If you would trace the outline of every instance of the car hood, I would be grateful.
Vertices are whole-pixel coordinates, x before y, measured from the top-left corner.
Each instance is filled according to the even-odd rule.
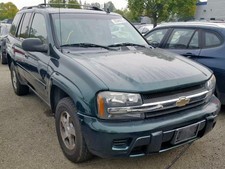
[[[71,52],[68,55],[81,64],[94,74],[98,78],[107,86],[109,90],[114,91],[139,92],[147,92],[159,90],[173,89],[181,87],[187,87],[204,82],[209,79],[212,73],[206,68],[190,60],[178,55],[171,53],[165,51],[160,49],[143,49],[141,50],[133,50],[119,51],[91,52],[87,53],[79,54]]]

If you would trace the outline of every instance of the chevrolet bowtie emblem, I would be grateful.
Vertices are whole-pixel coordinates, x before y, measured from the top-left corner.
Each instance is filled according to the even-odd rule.
[[[179,98],[180,99],[176,102],[176,106],[179,107],[183,107],[187,105],[190,101],[191,100],[185,97],[183,97]]]

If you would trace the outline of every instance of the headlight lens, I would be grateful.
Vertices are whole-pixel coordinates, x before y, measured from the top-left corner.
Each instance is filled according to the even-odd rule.
[[[209,91],[206,97],[206,101],[208,102],[211,98],[214,93],[216,84],[216,79],[214,75],[210,78],[211,79],[207,81],[205,85],[206,89]]]
[[[97,95],[98,110],[98,117],[102,119],[128,119],[139,118],[143,118],[144,114],[142,113],[136,113],[132,112],[131,114],[128,110],[129,110],[129,107],[142,105],[142,100],[140,94],[127,93],[113,92],[102,92]]]
[[[206,86],[207,90],[214,90],[215,88],[216,83],[216,79],[214,75],[210,78],[211,79],[206,82]]]

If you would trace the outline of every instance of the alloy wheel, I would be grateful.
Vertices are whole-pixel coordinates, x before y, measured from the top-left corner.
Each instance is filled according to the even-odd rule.
[[[65,146],[70,150],[73,150],[75,147],[75,143],[76,135],[74,125],[71,117],[68,112],[64,111],[61,115],[60,120],[60,131],[61,137],[63,141]]]
[[[15,89],[16,91],[17,87],[17,79],[15,70],[12,70],[12,76],[13,86]]]

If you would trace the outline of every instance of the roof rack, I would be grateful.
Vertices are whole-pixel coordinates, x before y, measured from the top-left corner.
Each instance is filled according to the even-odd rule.
[[[32,6],[24,7],[20,10],[30,9],[37,8],[48,8],[57,7],[58,4],[59,8],[68,8],[72,6],[76,6],[83,7],[83,9],[92,10],[101,11],[105,11],[95,6],[82,5],[74,4],[57,3],[43,3],[36,6]]]

